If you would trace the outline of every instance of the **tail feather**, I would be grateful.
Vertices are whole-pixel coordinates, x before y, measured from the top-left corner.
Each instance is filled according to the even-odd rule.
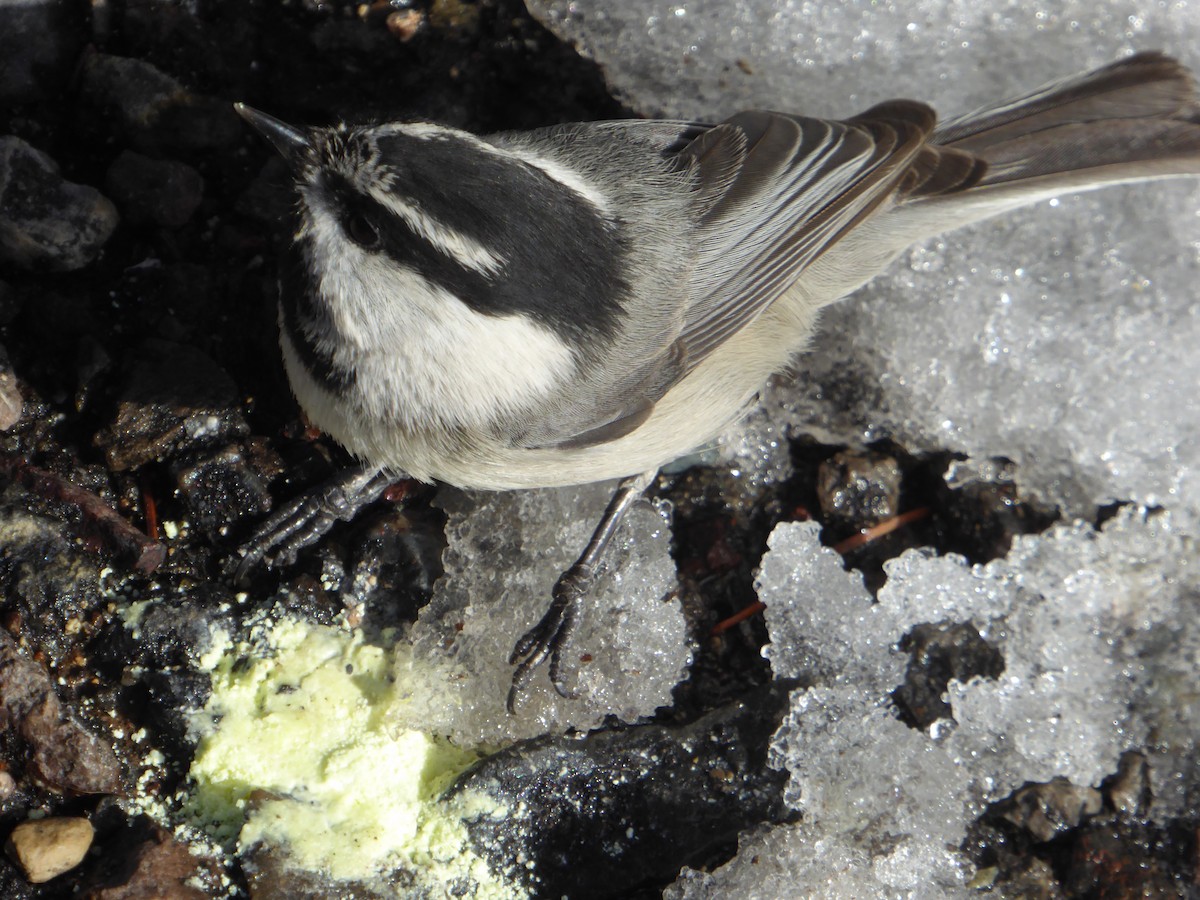
[[[1190,71],[1176,60],[1159,51],[1139,53],[1093,71],[1047,84],[1025,95],[954,118],[941,124],[933,135],[936,143],[972,152],[985,150],[1034,133],[1059,126],[1091,122],[1150,118],[1195,120],[1200,108],[1197,104],[1196,86]]]
[[[903,195],[912,209],[929,205],[943,210],[948,228],[1068,191],[1087,190],[1105,185],[1158,178],[1200,174],[1200,100],[1192,73],[1177,61],[1159,52],[1143,52],[1096,70],[1044,86],[1029,94],[946,121],[932,134],[925,166],[934,169]],[[942,166],[961,173],[963,154],[975,158],[979,164],[971,178],[938,177]]]

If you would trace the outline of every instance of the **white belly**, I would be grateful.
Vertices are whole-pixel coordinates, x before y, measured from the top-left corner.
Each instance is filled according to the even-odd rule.
[[[801,349],[816,317],[810,303],[778,303],[709,357],[659,401],[650,417],[635,431],[609,443],[572,449],[511,447],[483,431],[458,428],[452,433],[434,427],[418,431],[402,419],[365,412],[363,405],[331,394],[307,372],[285,334],[281,339],[284,361],[294,392],[311,422],[363,461],[426,481],[441,481],[468,489],[509,489],[557,486],[606,480],[654,470],[712,440],[743,412],[748,402],[771,374],[786,366],[790,356]]]

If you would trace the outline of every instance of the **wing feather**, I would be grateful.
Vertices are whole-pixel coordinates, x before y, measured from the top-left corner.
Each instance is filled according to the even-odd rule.
[[[861,220],[898,192],[908,195],[956,190],[976,182],[983,167],[971,153],[927,144],[937,122],[934,112],[923,104],[901,100],[883,103],[854,118],[840,122],[759,111],[743,112],[715,125],[675,122],[613,122],[594,125],[628,139],[656,143],[668,159],[690,179],[694,235],[692,266],[680,294],[677,331],[656,335],[655,348],[629,363],[625,376],[611,383],[609,398],[602,408],[569,412],[555,427],[530,436],[532,445],[574,447],[607,442],[635,430],[652,412],[654,404],[675,384],[788,290],[804,271]]]
[[[742,165],[722,196],[700,218],[697,264],[693,275],[693,301],[686,312],[680,337],[688,349],[686,374],[787,290],[806,268],[839,239],[849,226],[895,191],[934,128],[935,116],[927,106],[909,101],[891,101],[843,123],[767,112],[742,112],[708,132],[700,149],[711,155],[716,144],[742,133],[746,148]],[[680,151],[681,162],[690,162],[692,145]]]

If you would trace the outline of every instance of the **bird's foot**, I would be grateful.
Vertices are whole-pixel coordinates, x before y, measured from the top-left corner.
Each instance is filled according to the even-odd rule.
[[[354,466],[339,472],[333,478],[287,503],[264,521],[250,540],[238,549],[240,559],[232,575],[235,584],[245,584],[251,571],[260,564],[273,566],[293,564],[299,551],[319,540],[339,521],[350,521],[368,504],[379,498],[396,477],[373,468]]]
[[[562,652],[576,628],[582,605],[594,579],[594,574],[590,567],[577,563],[560,576],[553,589],[552,602],[541,620],[518,640],[509,658],[509,663],[516,666],[506,704],[509,713],[514,713],[517,698],[542,663],[549,659],[549,678],[557,693],[565,698],[572,699],[577,695],[567,689],[563,679],[561,666]]]

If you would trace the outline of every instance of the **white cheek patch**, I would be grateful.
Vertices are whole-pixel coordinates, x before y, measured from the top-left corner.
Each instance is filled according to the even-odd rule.
[[[314,336],[338,365],[356,372],[356,400],[366,414],[417,425],[482,425],[545,397],[574,371],[574,354],[554,332],[520,315],[492,316],[476,313],[449,292],[383,256],[367,252],[341,237],[338,227],[321,215],[310,227],[314,250],[313,269],[322,273],[318,288],[327,305],[335,334]]]

